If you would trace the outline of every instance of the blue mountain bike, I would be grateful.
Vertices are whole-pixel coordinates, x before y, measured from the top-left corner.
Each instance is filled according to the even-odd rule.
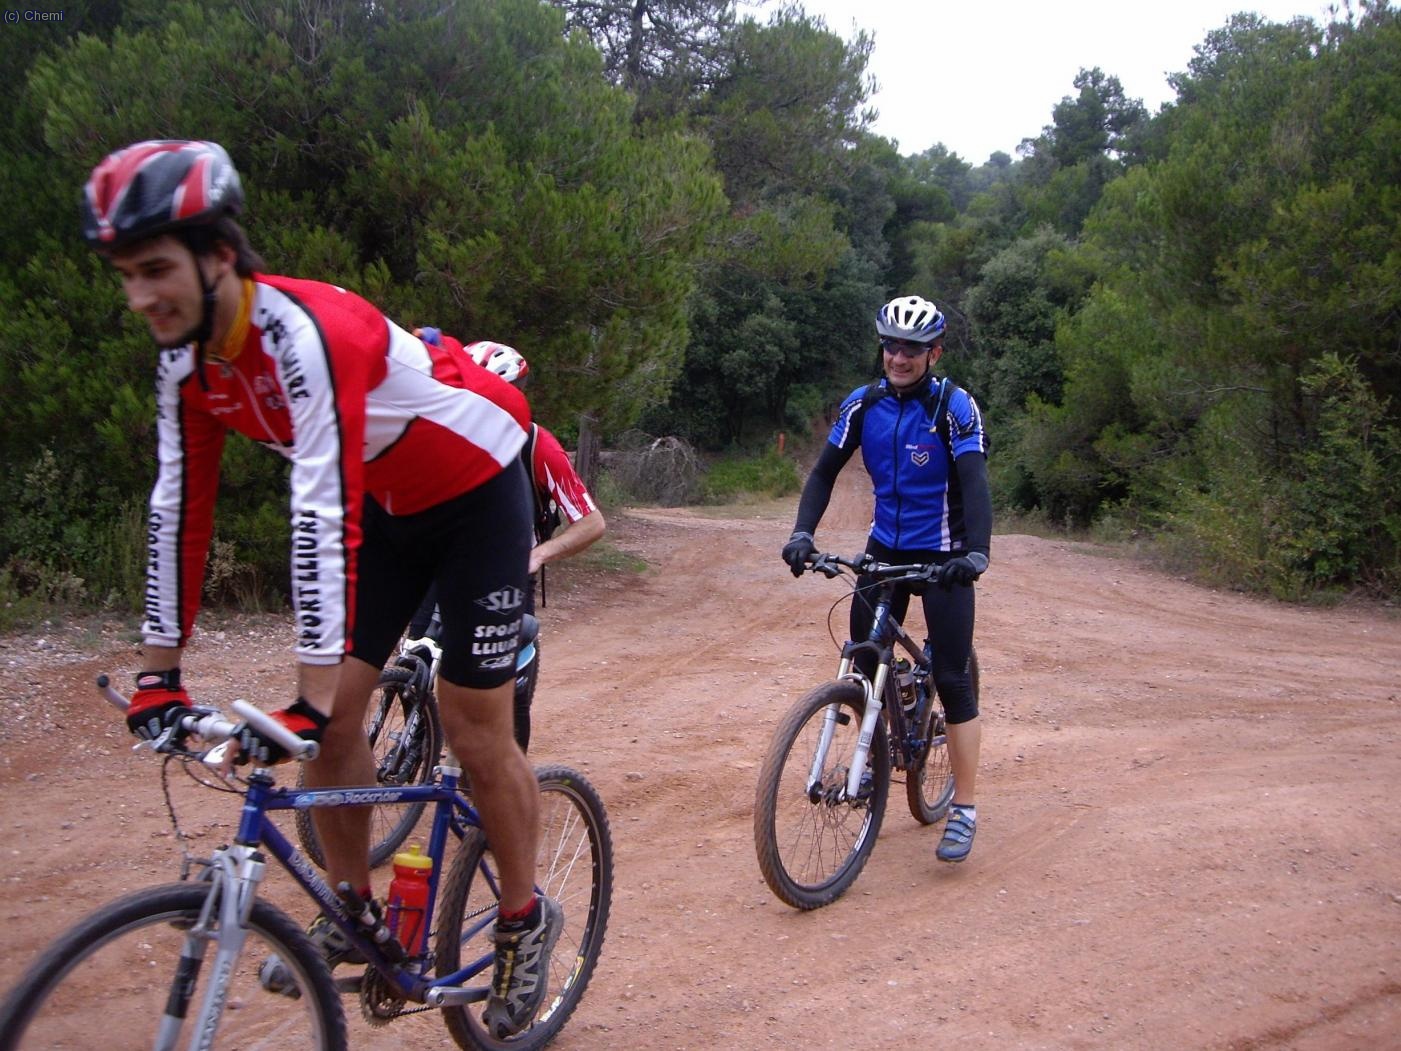
[[[363,1017],[376,1026],[417,1011],[438,1010],[458,1046],[477,1049],[542,1048],[559,1032],[579,1004],[601,953],[610,907],[614,860],[608,818],[599,794],[581,774],[560,765],[536,769],[542,793],[536,888],[562,905],[565,926],[550,960],[547,997],[531,1025],[505,1040],[495,1039],[478,1017],[489,990],[498,889],[493,860],[474,808],[459,787],[462,769],[448,751],[427,784],[329,789],[278,788],[271,768],[255,768],[244,778],[226,781],[216,775],[222,748],[240,722],[212,709],[195,709],[149,748],[165,756],[163,778],[176,763],[205,785],[243,796],[234,842],[201,859],[187,853],[179,881],[137,891],[99,908],[61,936],[34,961],[0,1006],[0,1051],[87,1051],[117,1038],[121,1047],[213,1049],[279,1048],[342,1051],[348,1044],[341,995],[357,995]],[[380,941],[361,918],[368,911],[347,886],[334,890],[271,820],[278,811],[371,804],[432,807],[433,817],[426,854],[434,861],[419,944]],[[270,859],[275,860],[368,961],[363,973],[336,981],[298,924],[259,894]],[[300,759],[313,758],[317,746],[294,736],[253,706],[235,701],[233,711]],[[127,705],[102,677],[98,684],[114,705]],[[268,959],[281,960],[276,982],[267,981]],[[201,752],[187,747],[190,737],[214,748]]]

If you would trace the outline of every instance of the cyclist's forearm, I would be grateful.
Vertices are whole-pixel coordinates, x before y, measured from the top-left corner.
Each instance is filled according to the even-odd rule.
[[[545,564],[573,556],[595,543],[605,532],[606,524],[601,511],[595,510],[579,520],[571,523],[548,540],[538,545],[531,551],[529,568],[532,573]]]
[[[989,556],[992,525],[992,507],[986,467],[986,457],[983,453],[971,452],[958,457],[955,462],[964,504],[964,521],[967,549]]]

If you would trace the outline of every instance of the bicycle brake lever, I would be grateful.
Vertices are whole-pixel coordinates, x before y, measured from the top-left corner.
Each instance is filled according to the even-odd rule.
[[[205,765],[212,767],[221,773],[232,743],[232,740],[226,740],[206,751],[200,758]]]

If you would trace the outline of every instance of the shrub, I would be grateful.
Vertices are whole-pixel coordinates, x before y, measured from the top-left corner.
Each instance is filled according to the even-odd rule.
[[[720,503],[732,501],[748,495],[762,497],[781,497],[797,491],[801,481],[796,468],[791,460],[771,450],[762,456],[743,458],[725,458],[714,463],[706,473],[703,483],[703,499],[709,503]]]
[[[627,502],[652,503],[667,506],[676,506],[695,502],[701,490],[702,465],[693,447],[683,439],[672,436],[655,438],[640,431],[628,431],[620,437],[617,449],[607,455],[604,468]]]

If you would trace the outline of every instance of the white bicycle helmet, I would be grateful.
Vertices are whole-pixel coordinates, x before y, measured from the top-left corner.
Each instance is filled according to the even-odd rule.
[[[945,317],[933,303],[918,296],[905,296],[894,299],[881,308],[876,317],[876,327],[879,336],[919,343],[931,343],[943,335],[946,325]]]
[[[526,360],[514,349],[506,345],[491,341],[477,341],[464,348],[476,363],[511,383],[517,383],[526,376],[529,370]]]

